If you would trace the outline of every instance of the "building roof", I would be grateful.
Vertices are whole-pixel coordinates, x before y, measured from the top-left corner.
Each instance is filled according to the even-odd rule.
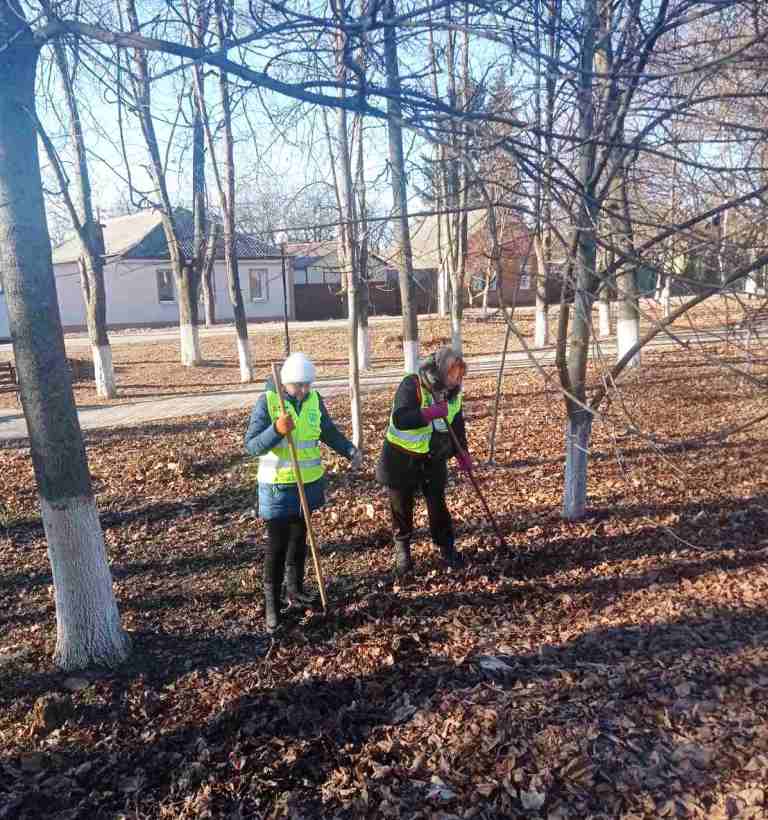
[[[338,260],[338,244],[337,239],[312,242],[300,243],[287,243],[285,247],[287,256],[293,257],[293,270],[302,270],[313,266],[317,266],[319,262],[332,256],[334,261],[323,266],[330,270],[338,270],[340,266]],[[369,251],[368,257],[386,267],[388,263],[386,259],[375,253]]]
[[[103,225],[106,259],[168,259],[169,255],[162,224],[162,213],[152,208],[135,213],[104,220]],[[236,237],[236,250],[239,259],[255,259],[281,257],[280,250],[250,234],[237,232]],[[192,256],[194,231],[191,211],[180,209],[175,213],[183,253],[187,256]],[[74,234],[53,250],[53,264],[76,262],[79,258],[81,251],[78,237]],[[217,237],[216,259],[224,259],[224,242],[221,229]]]
[[[414,268],[427,268],[440,269],[443,258],[447,255],[447,239],[444,228],[438,230],[438,215],[411,219],[411,242]],[[470,235],[485,223],[486,212],[483,208],[467,212],[468,230]],[[392,248],[390,256],[396,258],[397,250]]]
[[[334,255],[334,267],[338,266],[335,260],[338,249],[337,239],[300,243],[287,243],[285,247],[287,255],[293,257],[293,266],[295,270],[305,269],[315,264],[321,260],[331,255]]]

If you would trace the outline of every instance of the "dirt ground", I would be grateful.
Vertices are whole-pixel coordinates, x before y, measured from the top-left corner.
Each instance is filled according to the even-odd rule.
[[[763,818],[768,810],[765,787],[768,770],[768,423],[764,420],[765,392],[702,356],[656,353],[612,398],[594,432],[587,519],[571,524],[561,520],[563,405],[531,372],[505,378],[496,465],[481,463],[477,474],[509,547],[499,548],[467,481],[453,474],[448,494],[467,570],[445,571],[430,545],[421,508],[414,578],[394,579],[386,504],[372,473],[392,391],[366,396],[365,429],[370,454],[360,474],[350,474],[337,456],[328,455],[329,504],[315,516],[332,605],[328,613],[297,611],[279,642],[265,640],[259,588],[265,531],[252,512],[253,466],[242,457],[245,411],[88,434],[88,450],[123,622],[134,638],[134,655],[122,670],[67,676],[50,665],[55,633],[51,578],[26,446],[0,449],[0,818],[430,818]],[[473,381],[466,407],[472,452],[486,458],[495,383]],[[331,399],[331,412],[347,431],[350,423],[343,399]],[[722,428],[742,428],[723,440]]]

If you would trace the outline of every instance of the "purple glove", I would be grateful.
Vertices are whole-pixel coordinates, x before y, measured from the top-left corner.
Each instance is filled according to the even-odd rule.
[[[441,418],[446,418],[448,414],[448,406],[446,401],[442,401],[434,404],[422,409],[421,412],[422,417],[426,423],[431,423],[434,419]]]
[[[458,468],[463,472],[468,473],[472,472],[473,461],[468,451],[460,450],[456,456]]]

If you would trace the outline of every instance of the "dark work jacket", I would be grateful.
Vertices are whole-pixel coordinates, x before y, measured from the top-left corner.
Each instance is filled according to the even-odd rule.
[[[425,482],[432,483],[438,489],[444,488],[447,480],[447,460],[457,454],[450,438],[446,443],[447,433],[437,434],[433,432],[430,444],[430,453],[425,455],[416,454],[399,448],[385,439],[377,465],[376,478],[382,485],[398,489],[417,486]],[[421,410],[419,386],[423,392],[427,389],[415,374],[404,377],[396,392],[392,410],[395,427],[402,430],[413,430],[424,426]],[[467,449],[465,424],[462,408],[450,425],[463,449]],[[448,399],[455,397],[457,389],[447,394]]]

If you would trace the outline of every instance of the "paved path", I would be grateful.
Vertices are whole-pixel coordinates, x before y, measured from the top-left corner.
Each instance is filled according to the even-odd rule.
[[[252,406],[264,386],[260,383],[215,393],[186,394],[160,399],[148,399],[130,403],[81,407],[78,411],[81,427],[87,429],[133,426],[164,419],[196,415],[214,414],[218,412]],[[26,423],[20,410],[0,410],[0,441],[25,439],[27,435]],[[392,367],[361,376],[361,389],[367,392],[396,385],[402,377],[402,369]],[[497,373],[500,362],[500,354],[468,358],[468,379],[481,378]],[[326,396],[345,395],[349,387],[345,378],[319,379],[315,385]],[[505,373],[533,366],[525,352],[511,351],[506,358]],[[679,337],[716,341],[720,338],[716,332],[695,332],[675,333]],[[535,351],[539,364],[552,364],[554,360],[554,348]],[[601,354],[611,361],[616,347],[612,339],[600,342]],[[675,342],[661,335],[650,346],[656,348],[675,346]]]

